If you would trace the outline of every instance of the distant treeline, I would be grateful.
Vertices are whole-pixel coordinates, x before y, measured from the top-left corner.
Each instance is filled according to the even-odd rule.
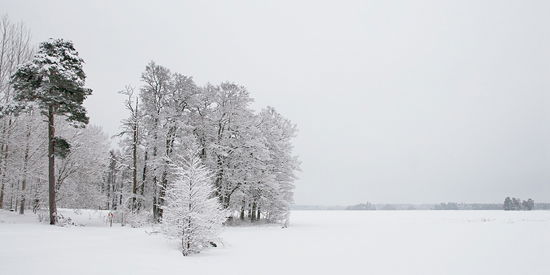
[[[350,210],[503,210],[503,204],[493,203],[467,203],[445,202],[437,204],[373,204],[368,202],[355,205],[349,206],[345,209]]]
[[[450,202],[435,204],[376,204],[368,202],[349,206],[332,206],[310,205],[295,205],[291,208],[294,210],[372,210],[444,210],[501,210],[505,209],[503,203],[462,203]],[[534,203],[534,210],[550,210],[550,203]]]
[[[447,203],[441,203],[437,205],[435,205],[433,209],[436,210],[502,210],[503,208],[502,204],[474,203],[469,204],[463,203],[459,203],[449,202]]]

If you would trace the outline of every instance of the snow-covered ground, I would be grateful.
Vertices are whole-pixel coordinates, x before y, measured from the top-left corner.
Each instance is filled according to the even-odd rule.
[[[177,243],[152,232],[151,228],[108,227],[105,222],[106,212],[84,211],[78,215],[70,210],[64,210],[63,214],[86,226],[57,227],[38,223],[36,216],[30,214],[22,217],[14,213],[0,210],[0,274],[57,274],[198,274],[257,274],[261,275],[278,274],[496,274],[550,274],[550,211],[505,212],[501,211],[293,211],[291,228],[283,229],[273,225],[229,227],[223,233],[224,245],[190,257],[183,257],[177,249]]]

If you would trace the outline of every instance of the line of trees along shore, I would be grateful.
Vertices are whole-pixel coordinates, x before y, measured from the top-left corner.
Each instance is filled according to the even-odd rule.
[[[542,210],[550,210],[550,203],[536,203],[531,199],[521,201],[519,198],[513,198],[507,197],[504,201],[504,203],[468,203],[444,202],[437,204],[376,204],[368,202],[352,205],[346,207],[340,206],[329,207],[313,206],[293,206],[293,209],[316,210],[395,210],[535,210],[533,209]]]
[[[249,107],[253,100],[246,88],[231,82],[199,86],[188,76],[171,71],[167,68],[152,62],[145,67],[139,88],[129,86],[119,93],[125,96],[125,106],[129,116],[121,122],[117,149],[110,149],[110,139],[99,126],[87,125],[88,119],[82,102],[92,91],[84,86],[85,77],[81,60],[71,42],[59,39],[46,41],[37,49],[31,45],[29,30],[22,24],[12,24],[5,15],[0,22],[0,99],[2,104],[0,123],[0,208],[18,211],[49,209],[51,224],[62,218],[57,216],[56,207],[106,209],[116,210],[129,219],[161,222],[169,203],[167,191],[174,190],[173,182],[182,182],[173,168],[176,161],[197,156],[207,173],[206,182],[212,185],[212,194],[228,220],[240,220],[280,222],[287,222],[299,161],[293,154],[292,140],[297,130],[296,126],[270,106],[258,112]]]

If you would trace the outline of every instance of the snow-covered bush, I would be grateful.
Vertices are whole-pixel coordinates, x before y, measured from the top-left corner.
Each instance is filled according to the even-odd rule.
[[[55,224],[62,227],[69,226],[75,226],[80,225],[74,221],[71,217],[66,217],[60,213],[58,212],[56,216],[55,217],[56,222]],[[40,223],[48,223],[50,222],[49,217],[49,213],[48,209],[41,209],[37,211],[37,217]],[[75,215],[77,212],[77,210],[75,210]]]
[[[46,222],[49,217],[49,214],[47,209],[40,209],[36,212],[38,220],[41,223]]]
[[[132,211],[116,211],[120,213],[119,218],[120,222],[130,226],[134,228],[142,227],[146,225],[151,224],[153,221],[153,217],[151,212],[147,211],[134,212]]]
[[[167,187],[165,198],[166,205],[163,207],[162,230],[167,236],[181,240],[181,251],[184,256],[200,252],[200,251],[218,241],[218,234],[227,216],[214,193],[214,188],[212,183],[211,174],[201,162],[199,155],[194,152],[188,154],[181,160],[172,162],[172,178]]]

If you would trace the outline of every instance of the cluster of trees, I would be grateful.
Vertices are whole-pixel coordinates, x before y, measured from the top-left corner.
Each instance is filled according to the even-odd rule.
[[[506,197],[504,201],[504,205],[503,206],[504,210],[508,211],[513,210],[532,210],[535,208],[535,204],[533,200],[530,198],[527,200],[522,200],[518,198],[514,198]]]
[[[179,156],[186,155],[189,148],[197,148],[201,163],[213,174],[214,194],[231,219],[236,218],[253,221],[264,219],[271,221],[286,221],[292,203],[295,173],[299,165],[297,158],[292,155],[292,139],[296,133],[296,126],[279,114],[274,108],[268,107],[257,113],[250,108],[252,98],[243,86],[228,82],[215,85],[197,86],[191,77],[172,71],[151,61],[146,67],[141,77],[143,85],[137,90],[129,86],[122,92],[126,97],[125,105],[129,115],[122,125],[120,151],[112,153],[109,188],[118,201],[111,204],[112,208],[125,208],[134,213],[150,211],[155,221],[162,221],[171,174],[171,162]]]

